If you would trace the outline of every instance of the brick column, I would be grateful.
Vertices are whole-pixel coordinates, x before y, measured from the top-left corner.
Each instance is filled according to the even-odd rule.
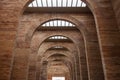
[[[98,43],[96,40],[95,42],[93,41],[94,42],[91,41],[86,44],[88,44],[87,47],[87,56],[88,70],[89,75],[88,76],[90,80],[104,80],[104,74],[103,70],[102,61],[99,48]]]
[[[120,66],[120,34],[116,21],[114,16],[113,11],[110,5],[108,6],[106,6],[100,9],[101,10],[97,9],[102,13],[96,13],[97,27],[99,38],[99,40],[101,51],[103,62],[105,75],[106,80],[119,80],[120,78],[120,68],[119,70]],[[104,12],[108,11],[107,12],[107,13]]]
[[[97,35],[98,37],[95,25],[94,21],[95,23],[94,19],[88,22],[87,23],[88,29],[88,33],[86,37],[86,45],[85,43],[86,47],[86,55],[87,59],[88,71],[89,75],[88,76],[90,80],[104,80],[104,74],[102,60],[100,50],[98,40],[98,39]]]
[[[0,21],[0,80],[9,80],[10,79],[11,69],[12,57],[13,53],[14,45],[16,35],[15,26],[18,24],[15,25],[14,23],[10,22],[4,22]],[[0,13],[0,14],[4,14],[5,13]],[[0,19],[1,21],[1,17]]]
[[[36,54],[35,53],[31,53],[30,56],[29,61],[29,65],[28,76],[28,80],[38,80],[40,79],[36,79],[36,76],[38,71],[36,69],[36,62],[37,64],[36,59]]]
[[[11,80],[27,80],[28,74],[28,63],[30,51],[30,49],[26,49],[16,48],[15,50],[15,54],[13,64],[12,71]]]
[[[18,11],[13,8],[14,6],[15,3],[8,3],[7,1],[1,0],[0,3],[0,80],[8,80],[10,79],[11,71],[11,65],[12,61],[13,51],[15,45],[16,31],[18,29],[16,29],[18,26],[18,12],[20,11]],[[13,6],[11,6],[12,4]]]
[[[40,80],[47,80],[47,66],[48,62],[46,61],[44,61],[42,66],[41,71]]]

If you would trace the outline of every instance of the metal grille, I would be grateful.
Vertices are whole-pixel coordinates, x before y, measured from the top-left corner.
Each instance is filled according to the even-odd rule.
[[[30,3],[28,7],[86,7],[86,4],[80,0],[35,0],[31,3]]]
[[[44,27],[75,27],[75,25],[67,21],[59,20],[54,20],[47,22],[42,25]]]

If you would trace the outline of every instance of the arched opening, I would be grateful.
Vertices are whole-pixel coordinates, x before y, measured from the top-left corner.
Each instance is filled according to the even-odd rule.
[[[37,23],[39,22],[40,25],[39,26],[34,25],[36,26],[36,28],[33,34],[32,33],[31,44],[31,50],[32,54],[31,58],[34,55],[34,60],[32,58],[30,61],[34,61],[35,60],[37,62],[34,62],[34,65],[30,62],[29,69],[29,71],[28,78],[31,79],[30,74],[31,73],[38,76],[34,77],[34,78],[39,80],[40,79],[47,79],[47,76],[42,72],[41,74],[41,70],[43,69],[47,70],[47,68],[41,68],[39,67],[44,66],[42,63],[42,57],[46,57],[45,55],[43,56],[40,54],[44,54],[46,53],[54,50],[55,51],[59,49],[59,51],[60,51],[64,50],[66,53],[65,49],[60,49],[60,46],[56,45],[51,51],[47,50],[47,46],[51,46],[54,44],[58,44],[62,45],[64,44],[68,46],[71,45],[76,45],[78,49],[75,49],[76,47],[72,48],[71,47],[72,53],[73,54],[74,54],[74,60],[72,60],[73,58],[69,58],[72,62],[69,64],[72,69],[70,75],[72,75],[71,79],[73,80],[80,79],[86,79],[88,80],[88,74],[90,73],[88,69],[89,65],[87,61],[88,61],[89,58],[86,56],[88,56],[85,50],[88,48],[85,49],[86,44],[85,43],[86,41],[90,42],[87,39],[87,37],[91,35],[87,31],[89,23],[88,25],[87,23],[86,27],[81,25],[79,26],[74,25],[76,24],[80,24],[79,22],[82,21],[82,24],[85,21],[84,25],[85,23],[86,25],[86,21],[88,19],[93,19],[93,16],[89,10],[85,11],[84,12],[84,8],[86,9],[87,7],[77,7],[79,6],[73,8],[78,9],[83,9],[81,12],[76,12],[76,11],[72,13],[67,13],[70,11],[70,12],[74,9],[71,8],[73,7],[69,8],[68,12],[64,12],[64,10],[61,12],[57,12],[53,10],[52,12],[41,11],[35,12],[37,11],[28,12],[30,11],[25,11],[24,14],[23,18],[25,18],[30,21],[32,25],[36,24]],[[64,36],[65,35],[67,35],[72,37],[73,39],[74,37],[74,43],[69,39],[65,37]],[[50,37],[50,35],[56,35],[56,36],[49,38],[47,38],[44,42],[45,36]],[[93,22],[88,20],[88,22],[93,24],[94,25],[93,28],[95,29],[94,20],[93,21]],[[72,19],[76,19],[74,20],[78,21],[78,23],[76,23],[72,22]],[[33,65],[36,70],[32,70],[32,67]],[[60,16],[64,17],[62,18],[64,19],[60,19],[59,15]],[[28,16],[32,18],[30,19],[28,19]],[[31,30],[33,28],[35,28],[31,26]],[[40,56],[40,57],[37,55],[35,54],[39,54]],[[35,59],[36,56],[39,59]],[[66,63],[69,63],[69,61],[66,61]],[[95,65],[96,68],[99,65]],[[58,7],[57,7],[58,9],[55,10],[61,9]],[[29,9],[31,8],[32,9],[30,6]],[[37,9],[38,8],[34,7],[35,8]],[[56,8],[54,7],[53,7],[51,8]],[[69,19],[70,19],[71,19],[70,22]],[[93,33],[96,34],[96,32]],[[55,17],[56,19],[53,18]],[[62,36],[59,35],[64,35]],[[41,64],[38,63],[40,62]],[[69,76],[68,74],[67,77]],[[47,8],[49,8],[48,6]],[[62,8],[64,8],[63,6]],[[84,14],[84,18],[83,16]],[[85,18],[87,17],[87,19]],[[80,21],[79,19],[80,17]],[[65,20],[66,18],[67,20]],[[95,31],[97,30],[93,30]],[[25,33],[27,33],[26,31]],[[67,67],[69,67],[68,65]],[[64,18],[65,16],[65,19]],[[68,18],[69,17],[71,18]],[[86,35],[83,35],[84,34]],[[98,43],[97,44],[98,46]],[[82,57],[84,58],[81,58]],[[101,60],[100,61],[101,63]],[[33,22],[33,24],[32,23]]]
[[[53,54],[51,51],[54,49],[47,49],[52,45],[56,46],[58,43],[57,48],[63,46],[68,48],[70,48],[64,52],[68,53],[69,59],[63,59],[61,60],[66,62],[64,63],[66,64],[71,76],[70,77],[71,80],[107,80],[119,80],[120,76],[115,76],[120,73],[119,69],[120,65],[119,58],[120,49],[119,51],[120,42],[120,38],[119,34],[120,34],[117,23],[116,24],[115,14],[116,10],[114,13],[113,9],[117,8],[117,12],[116,15],[119,15],[119,0],[63,0],[54,0],[55,3],[52,6],[53,0],[19,0],[1,0],[0,3],[1,8],[0,9],[0,44],[0,53],[1,51],[0,60],[0,69],[1,67],[0,74],[0,79],[3,80],[40,80],[41,78],[41,74],[40,67],[43,66],[47,67],[44,65],[48,62],[44,61],[40,65],[41,57],[37,57],[38,55],[36,54],[41,54],[43,51],[43,54],[42,59],[48,55],[50,55],[46,53],[50,52]],[[75,27],[69,27],[71,28],[69,29],[63,29],[63,28],[59,30],[55,28],[55,29],[52,28],[50,32],[48,28],[47,28],[36,30],[41,24],[42,23],[53,20],[53,19],[57,19],[56,20],[60,19],[69,21],[72,23],[77,24],[76,28],[77,26],[78,31],[72,30],[70,30]],[[44,41],[44,40],[53,35],[60,35],[67,36],[74,42],[67,42],[57,41],[53,43],[52,41]],[[43,73],[44,80],[48,78]],[[112,4],[110,3],[115,3],[115,8],[113,8]],[[39,1],[43,5],[38,5]],[[79,52],[79,55],[71,55],[74,54],[78,54]],[[55,61],[62,61],[60,60],[52,60]],[[87,66],[83,65],[87,63]],[[41,67],[44,69],[46,70],[46,68]],[[31,3],[29,7],[27,6]],[[37,5],[39,7],[34,7]],[[54,48],[55,51],[57,49],[55,48]],[[74,59],[73,57],[69,56],[74,56]],[[50,3],[50,5],[47,4]],[[119,18],[118,21],[119,23]],[[86,60],[85,58],[86,55]]]
[[[50,22],[46,23],[48,24],[42,25],[43,29],[45,27],[46,28],[47,27],[54,26],[50,24],[53,24]],[[58,21],[57,20],[56,25],[59,26],[60,21]],[[77,76],[75,75],[74,74],[74,78],[77,79],[78,74]],[[66,22],[67,26],[68,26],[72,25],[67,23]],[[45,31],[41,29],[39,29],[42,31]],[[47,30],[48,32],[48,27]],[[55,25],[54,27],[56,27]],[[75,73],[77,74],[77,72]],[[80,79],[79,77],[78,79]],[[27,13],[28,15],[28,12]],[[55,14],[56,14],[56,13],[55,12]],[[66,14],[67,14],[67,13],[66,12]],[[48,14],[47,13],[47,15],[48,15]],[[73,18],[73,15],[72,16]],[[54,22],[53,23],[54,25]],[[84,43],[84,45],[85,45],[85,44]],[[86,52],[87,52],[87,51],[86,50]],[[88,72],[88,74],[89,74],[89,73]]]

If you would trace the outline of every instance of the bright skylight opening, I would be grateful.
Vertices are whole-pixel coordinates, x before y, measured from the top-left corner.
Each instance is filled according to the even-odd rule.
[[[54,46],[56,47],[52,47],[58,49],[64,48],[61,46]]]
[[[62,36],[53,36],[48,39],[56,39],[54,40],[60,39],[65,40],[69,38]]]
[[[42,25],[44,27],[75,27],[75,25],[67,21],[61,20],[54,20],[47,22]]]
[[[80,0],[35,0],[31,3],[30,3],[28,7],[86,7],[86,4]]]

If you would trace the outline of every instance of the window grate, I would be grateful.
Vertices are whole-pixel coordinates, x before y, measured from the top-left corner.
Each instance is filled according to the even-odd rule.
[[[86,7],[86,4],[80,0],[34,0],[33,2],[28,5],[28,7]]]
[[[42,27],[75,27],[75,25],[67,21],[61,20],[54,20],[47,22],[42,25]]]

